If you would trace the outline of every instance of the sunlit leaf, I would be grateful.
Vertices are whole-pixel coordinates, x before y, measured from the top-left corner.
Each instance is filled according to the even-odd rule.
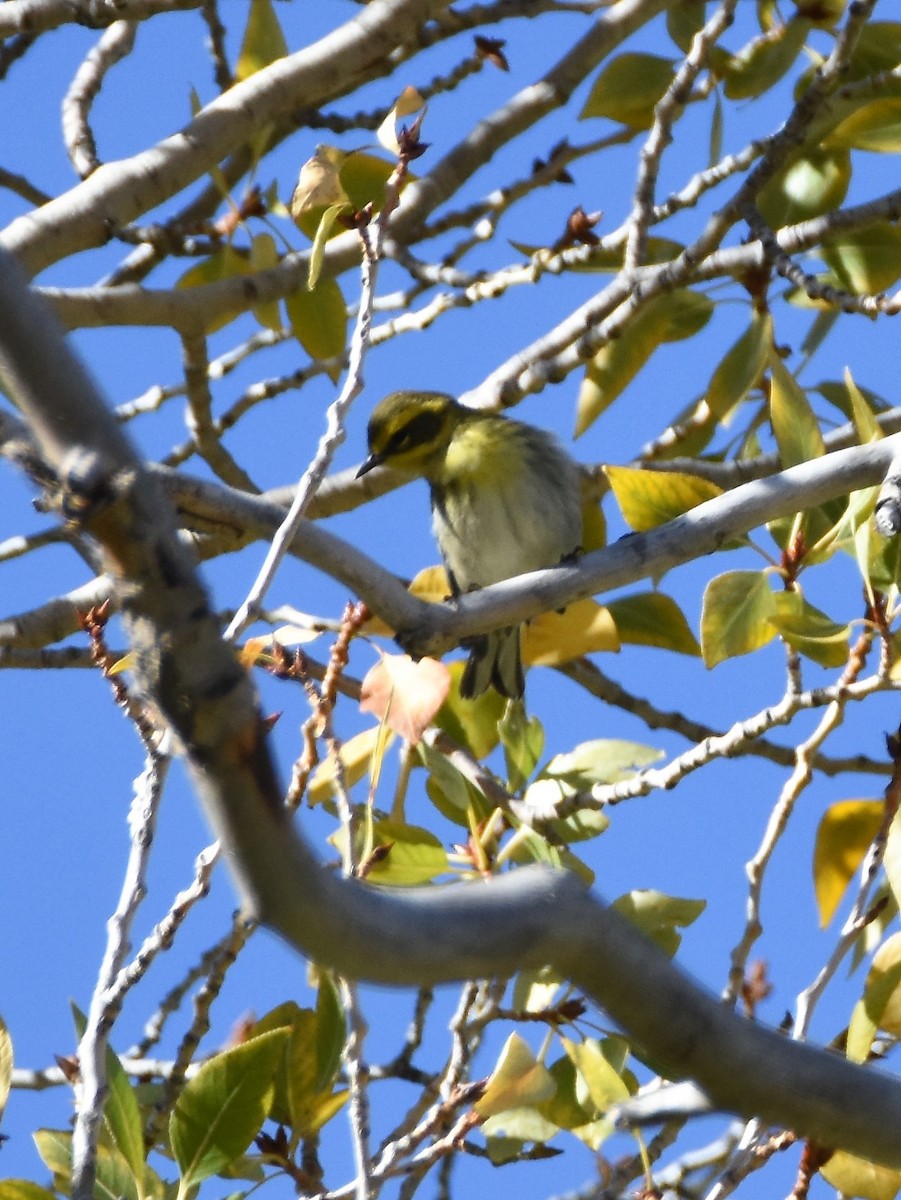
[[[821,927],[827,926],[835,913],[848,885],[859,867],[868,848],[879,829],[885,814],[884,802],[874,800],[844,800],[832,804],[826,809],[817,829],[813,861],[814,886]]]
[[[249,257],[239,252],[230,245],[226,244],[221,246],[209,256],[188,269],[179,279],[175,286],[179,288],[186,288],[211,284],[247,275],[252,271]],[[235,308],[207,321],[205,327],[207,333],[212,333],[229,324],[242,310],[242,302],[236,302]]]
[[[345,785],[351,787],[368,773],[374,756],[382,755],[394,738],[394,734],[382,726],[374,726],[349,739],[341,745],[340,755]],[[332,755],[314,770],[307,792],[307,799],[311,808],[334,798],[337,784],[335,762]]]
[[[400,155],[402,151],[397,135],[396,128],[398,121],[407,116],[422,109],[425,103],[422,97],[415,87],[408,85],[399,96],[377,130],[377,139],[382,146],[394,155]]]
[[[598,738],[579,744],[570,751],[555,755],[542,771],[542,776],[568,783],[574,791],[586,790],[597,784],[612,784],[632,777],[642,768],[662,759],[663,753],[659,749],[640,743],[620,739]]]
[[[772,625],[784,640],[795,649],[825,667],[839,667],[847,661],[850,625],[837,623],[807,601],[798,590],[789,592],[772,593],[773,611],[769,619]]]
[[[646,129],[652,124],[654,107],[668,89],[674,76],[672,61],[651,54],[627,52],[613,59],[605,66],[593,84],[579,118],[605,117],[636,129]]]
[[[676,472],[664,472],[612,466],[606,468],[606,473],[624,518],[631,528],[639,532],[650,530],[692,509],[698,505],[722,494],[722,489],[702,477]]]
[[[708,583],[704,596],[701,624],[701,643],[705,665],[712,667],[727,659],[755,651],[773,639],[776,633],[770,619],[775,615],[774,593],[764,572],[750,571],[733,571],[716,576]]]
[[[460,744],[468,748],[476,759],[483,759],[499,742],[498,723],[506,705],[505,699],[492,689],[473,699],[463,699],[458,692],[465,664],[459,660],[448,664],[453,684],[444,704],[435,717],[435,724]]]
[[[824,150],[843,150],[860,149],[886,153],[897,153],[901,148],[901,97],[874,99],[837,125],[823,140]]]
[[[825,453],[825,447],[819,427],[804,390],[786,368],[778,354],[774,352],[770,357],[771,384],[770,393],[770,415],[774,434],[779,448],[781,466],[787,468],[808,461]]]
[[[529,1046],[519,1034],[514,1032],[508,1038],[502,1050],[495,1068],[490,1077],[484,1094],[473,1106],[480,1116],[487,1117],[511,1108],[516,1108],[537,1103],[553,1095],[555,1088],[554,1080],[545,1067],[538,1062]]]
[[[755,312],[749,327],[730,348],[715,369],[705,394],[705,401],[715,419],[722,420],[727,417],[759,381],[764,371],[772,344],[772,319],[770,315]]]
[[[678,931],[694,922],[706,908],[706,901],[675,897],[653,890],[633,890],[614,901],[613,908],[634,925],[670,957],[675,954],[681,942],[681,935]]]
[[[607,608],[615,624],[620,640],[624,643],[653,646],[692,656],[700,656],[701,649],[684,615],[676,602],[669,596],[657,591],[651,591],[618,598],[609,602]]]
[[[824,241],[821,254],[845,289],[855,294],[874,294],[885,290],[901,278],[901,232],[895,224],[883,221],[855,230],[836,234]]]
[[[394,886],[415,886],[429,882],[448,870],[447,854],[439,839],[427,829],[386,819],[381,819],[373,823],[373,833],[374,845],[388,849],[367,872],[366,878],[371,882]]]
[[[823,1179],[843,1197],[865,1200],[893,1200],[901,1187],[901,1172],[853,1155],[843,1150],[836,1150],[819,1170]]]
[[[589,598],[571,603],[562,613],[552,612],[542,613],[524,626],[522,636],[522,658],[525,665],[555,666],[586,654],[605,651],[616,652],[621,647],[616,627],[606,607]]]
[[[588,1097],[598,1111],[602,1113],[612,1106],[629,1099],[630,1090],[620,1073],[605,1055],[603,1040],[591,1038],[579,1043],[561,1037],[561,1042],[576,1069],[578,1075],[576,1096],[579,1096],[578,1081],[583,1084]]]
[[[289,1038],[286,1029],[276,1029],[222,1053],[202,1065],[198,1073],[189,1080],[179,1097],[171,1116],[169,1130],[172,1149],[181,1172],[183,1189],[219,1172],[247,1148],[266,1116],[273,1096],[275,1070]]]
[[[772,229],[814,218],[839,207],[846,196],[851,177],[851,161],[847,150],[810,147],[797,155],[762,189],[758,198],[758,207],[765,220]]]
[[[244,36],[235,71],[235,81],[242,81],[288,53],[288,48],[271,0],[251,0]]]
[[[660,345],[692,337],[708,322],[713,310],[713,302],[701,293],[688,289],[679,289],[654,299],[632,319],[619,336],[609,341],[589,363],[578,397],[575,436],[580,436],[631,382]]]
[[[332,279],[322,279],[312,292],[302,289],[291,294],[285,301],[286,310],[293,333],[312,359],[319,361],[340,358],[345,350],[348,317],[346,305],[338,283]],[[334,380],[340,375],[340,365],[329,370],[330,377]]]
[[[528,718],[522,704],[507,706],[497,727],[503,747],[510,791],[518,791],[535,770],[544,748],[544,730],[538,718]]]
[[[250,258],[250,267],[254,272],[272,269],[278,264],[279,258],[275,240],[271,234],[265,232],[256,235],[251,243]],[[278,301],[254,304],[251,309],[260,324],[277,332],[281,332],[282,324]]]

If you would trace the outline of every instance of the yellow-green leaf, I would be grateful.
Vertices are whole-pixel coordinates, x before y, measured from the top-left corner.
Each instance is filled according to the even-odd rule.
[[[269,270],[278,264],[279,258],[275,240],[271,234],[265,232],[255,235],[251,244],[250,259],[250,266],[253,271]],[[256,318],[262,326],[280,333],[282,326],[278,301],[270,301],[253,305],[252,310]]]
[[[770,415],[774,434],[779,448],[781,465],[786,468],[808,461],[825,453],[824,442],[815,416],[804,391],[787,369],[775,350],[770,356],[771,385],[770,394]]]
[[[826,927],[832,919],[849,883],[859,867],[868,848],[879,829],[885,813],[885,807],[882,801],[853,799],[836,802],[829,806],[821,819],[817,830],[813,860],[813,874],[815,894],[821,927]]]
[[[603,1113],[612,1106],[628,1099],[631,1091],[620,1073],[604,1054],[604,1043],[597,1039],[590,1039],[577,1043],[561,1037],[561,1043],[574,1065],[586,1092],[598,1112]],[[578,1080],[576,1093],[579,1097]]]
[[[245,1150],[259,1130],[268,1112],[274,1091],[275,1072],[288,1040],[288,1030],[276,1029],[226,1051],[207,1062],[185,1086],[172,1112],[169,1129],[172,1150],[181,1172],[181,1195],[204,1179],[222,1170]]]
[[[484,1118],[506,1110],[535,1104],[552,1096],[556,1089],[553,1078],[544,1066],[538,1062],[529,1046],[520,1035],[514,1032],[509,1037],[502,1050],[496,1066],[490,1077],[484,1094],[472,1107]]]
[[[226,244],[217,249],[207,258],[194,265],[180,277],[176,285],[179,289],[211,284],[246,275],[251,271],[250,258],[230,245]],[[243,306],[239,301],[234,309],[206,322],[205,326],[206,332],[212,333],[229,324],[242,310]]]
[[[901,1187],[901,1172],[858,1157],[838,1149],[819,1170],[823,1179],[843,1197],[865,1200],[893,1200]]]
[[[825,667],[839,667],[847,661],[850,626],[837,623],[807,601],[799,591],[773,593],[774,610],[769,619],[779,635],[795,649]]]
[[[660,345],[692,337],[708,322],[713,310],[713,302],[706,296],[690,289],[679,289],[654,299],[632,319],[619,336],[609,341],[589,363],[578,397],[575,436],[580,436],[636,376]]]
[[[435,718],[435,724],[460,744],[467,747],[476,759],[482,759],[496,747],[499,741],[498,724],[505,707],[505,700],[491,688],[473,701],[460,698],[459,687],[465,664],[459,661],[449,663],[453,684],[447,698]]]
[[[765,572],[749,571],[735,571],[722,574],[712,579],[705,590],[701,623],[701,643],[705,665],[712,667],[727,659],[755,651],[773,639],[775,632],[771,619],[775,612],[774,595]]]
[[[833,150],[861,149],[885,153],[897,153],[901,148],[901,98],[893,97],[873,100],[838,124],[823,140],[824,149]]]
[[[772,343],[772,317],[767,313],[762,314],[755,312],[750,326],[730,348],[715,369],[705,394],[705,401],[715,420],[722,420],[728,416],[758,382],[764,370]]]
[[[800,18],[774,28],[751,42],[729,60],[724,71],[724,92],[728,99],[735,100],[746,99],[759,96],[766,92],[785,75],[792,65],[803,47],[811,24]]]
[[[340,288],[334,279],[321,280],[313,291],[299,290],[286,298],[285,305],[292,331],[302,346],[313,359],[319,361],[339,358],[344,354],[347,328],[347,309]],[[330,377],[335,381],[340,374],[340,365],[329,370]]]
[[[677,0],[677,2],[667,5],[666,24],[668,34],[683,53],[687,52],[694,36],[703,28],[706,17],[706,0]]]
[[[701,649],[684,615],[676,602],[666,594],[654,591],[634,594],[610,601],[607,607],[621,641],[630,644],[654,646],[693,656],[700,656]]]
[[[674,77],[672,61],[650,54],[629,52],[616,57],[607,64],[596,79],[580,115],[580,119],[595,117],[605,117],[636,129],[649,128],[652,123],[654,107],[668,89]]]
[[[20,1179],[6,1179],[0,1182],[0,1200],[58,1200],[57,1194],[28,1180]]]
[[[606,467],[606,473],[624,518],[631,528],[639,532],[650,530],[692,509],[701,503],[717,497],[723,490],[716,485],[699,477],[677,472],[662,472],[623,467]]]
[[[235,70],[235,81],[241,81],[280,58],[287,55],[288,48],[271,0],[251,0],[247,23],[241,48]]]
[[[393,733],[381,726],[374,726],[347,740],[341,747],[340,756],[345,786],[350,787],[366,775],[375,756],[381,756],[394,738]],[[319,765],[312,776],[307,792],[308,803],[311,807],[334,799],[336,784],[336,764],[332,755]]]
[[[901,232],[895,224],[884,221],[860,229],[837,234],[824,241],[821,254],[825,262],[829,265],[844,288],[856,294],[873,294],[885,290],[901,278]]]
[[[901,896],[901,815],[896,813],[889,828],[883,863],[884,868],[888,883],[896,904]]]
[[[613,908],[634,925],[669,956],[674,956],[681,942],[681,935],[678,930],[692,924],[706,908],[706,901],[669,896],[653,889],[632,890],[613,902]]]
[[[374,846],[386,848],[387,853],[377,861],[367,873],[366,878],[371,882],[394,886],[412,886],[427,883],[448,870],[447,854],[439,839],[426,829],[387,819],[374,822],[372,834]]]
[[[819,216],[840,206],[846,195],[851,177],[850,155],[847,150],[812,147],[794,157],[762,190],[758,198],[758,207],[765,220],[773,229]]]

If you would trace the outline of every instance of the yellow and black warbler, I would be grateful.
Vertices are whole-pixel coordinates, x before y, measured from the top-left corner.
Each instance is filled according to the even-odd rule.
[[[580,473],[577,465],[549,433],[501,415],[467,408],[443,393],[399,391],[388,396],[375,407],[368,425],[369,456],[358,470],[359,477],[381,463],[429,481],[434,530],[455,595],[556,564],[578,551],[582,532]],[[489,686],[510,699],[521,698],[524,689],[519,626],[497,630],[466,642],[471,652],[460,683],[463,697],[479,697]]]

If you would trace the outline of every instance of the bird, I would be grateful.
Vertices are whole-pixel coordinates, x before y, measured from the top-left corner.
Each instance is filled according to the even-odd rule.
[[[390,393],[375,406],[368,424],[368,456],[357,471],[357,478],[382,464],[427,481],[430,489],[433,530],[447,570],[454,597],[527,572],[556,565],[577,555],[582,535],[581,471],[553,434],[501,414],[468,408],[443,392],[407,390]],[[470,652],[460,683],[460,695],[472,700],[492,688],[500,695],[516,701],[524,695],[519,626],[512,626],[475,637],[464,643]]]

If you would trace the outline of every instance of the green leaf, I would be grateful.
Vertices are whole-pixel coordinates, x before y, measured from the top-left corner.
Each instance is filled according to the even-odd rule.
[[[349,208],[345,201],[340,201],[324,210],[317,226],[310,254],[307,282],[307,291],[311,292],[315,289],[320,277],[326,243],[339,216]]]
[[[572,1130],[587,1124],[598,1116],[598,1110],[587,1093],[587,1086],[583,1084],[577,1072],[576,1065],[572,1058],[568,1056],[557,1059],[548,1070],[557,1087],[554,1095],[539,1103],[536,1107],[541,1114],[560,1128]],[[585,1098],[580,1098],[576,1091],[580,1086]]]
[[[706,901],[672,897],[654,890],[634,890],[616,899],[612,906],[619,914],[634,925],[669,956],[674,956],[681,942],[681,937],[678,930],[692,924],[706,908]]]
[[[893,97],[873,100],[839,123],[823,140],[824,149],[833,151],[857,149],[886,153],[897,153],[901,148],[901,98]]]
[[[843,287],[854,294],[874,294],[885,290],[901,278],[901,232],[895,224],[884,221],[860,229],[837,234],[824,241],[821,256],[833,271]]]
[[[0,1200],[58,1200],[58,1196],[53,1192],[30,1181],[22,1179],[7,1179],[0,1182]]]
[[[847,887],[860,865],[867,850],[880,827],[885,814],[885,805],[882,801],[853,799],[835,802],[827,808],[820,821],[816,835],[813,862],[813,881],[821,928],[825,928],[833,918]]]
[[[883,435],[876,418],[872,401],[856,383],[851,374],[850,368],[846,367],[844,373],[844,382],[847,394],[851,403],[851,414],[858,435],[858,439],[861,445],[880,440]]]
[[[453,684],[444,703],[435,718],[434,723],[461,745],[467,747],[475,758],[480,760],[487,756],[499,743],[498,725],[507,701],[491,688],[472,701],[460,698],[459,685],[465,665],[462,661],[455,661],[448,664],[452,676]]]
[[[724,90],[726,97],[732,100],[741,100],[761,96],[783,77],[794,63],[803,47],[810,29],[810,22],[799,19],[795,19],[778,26],[751,42],[729,60],[724,71]]]
[[[652,124],[654,107],[668,89],[674,77],[672,61],[650,54],[629,52],[612,59],[595,80],[579,118],[605,117],[636,129],[647,129]]]
[[[589,363],[578,397],[575,436],[580,436],[606,409],[637,375],[660,345],[693,337],[707,322],[713,311],[713,302],[703,294],[687,289],[679,289],[655,298],[631,320],[619,336],[609,341]]]
[[[416,745],[416,751],[430,772],[426,784],[426,792],[433,804],[444,817],[454,823],[468,829],[470,824],[469,817],[470,812],[476,813],[477,819],[486,819],[494,807],[476,789],[449,759],[421,741]]]
[[[807,602],[799,590],[772,594],[774,610],[769,619],[772,625],[783,639],[796,650],[825,667],[840,667],[847,661],[850,626],[836,623],[824,613]]]
[[[255,272],[271,269],[278,265],[279,257],[275,241],[271,234],[264,232],[253,237],[250,252],[250,268]],[[278,301],[263,302],[252,305],[253,314],[262,326],[280,333],[282,326]]]
[[[774,595],[765,572],[749,571],[735,571],[722,574],[712,579],[705,590],[701,623],[701,643],[705,665],[712,667],[727,659],[752,652],[771,641],[776,634],[771,619],[775,613]]]
[[[769,313],[762,314],[755,312],[749,327],[730,348],[715,369],[705,394],[705,401],[713,417],[718,421],[727,418],[759,381],[763,373],[773,341],[772,319]]]
[[[347,1092],[332,1092],[334,1076],[327,1080],[321,1075],[318,1046],[320,1034],[316,1012],[309,1010],[299,1010],[295,1017],[284,1063],[290,1121],[295,1140],[312,1136],[344,1105]]]
[[[668,595],[655,591],[624,596],[609,602],[607,607],[616,625],[622,643],[653,646],[692,656],[700,656],[701,649],[684,615],[676,602]]]
[[[235,80],[240,82],[288,53],[287,44],[274,10],[271,0],[251,0],[247,23],[235,71]]]
[[[597,784],[611,784],[631,778],[640,770],[663,757],[663,752],[647,745],[619,739],[594,739],[577,745],[572,751],[555,755],[541,772],[541,778],[565,782],[575,791],[586,790]]]
[[[527,718],[523,704],[512,704],[507,706],[504,714],[498,724],[498,731],[503,746],[510,791],[518,791],[534,772],[544,747],[544,730],[538,718]]]
[[[705,0],[676,0],[676,3],[667,4],[666,27],[670,38],[683,53],[687,52],[695,35],[703,28],[706,17],[706,7]]]
[[[621,467],[607,467],[605,471],[624,518],[633,530],[642,532],[655,528],[709,500],[722,494],[722,488],[702,478],[678,472],[667,472]]]
[[[172,1150],[181,1172],[180,1196],[185,1196],[190,1188],[223,1169],[246,1149],[266,1118],[273,1097],[275,1072],[290,1035],[286,1029],[275,1029],[221,1054],[203,1065],[195,1076],[188,1081],[173,1110],[169,1128]]]
[[[345,349],[347,326],[347,309],[340,288],[334,279],[326,279],[320,281],[313,291],[300,290],[287,297],[285,302],[288,318],[294,335],[313,360],[319,361],[342,357]],[[340,374],[340,367],[334,367],[328,373],[334,382]]]
[[[824,443],[816,418],[804,391],[786,368],[778,354],[774,350],[770,357],[771,384],[770,393],[770,415],[783,469],[809,461],[826,453]]]
[[[896,812],[889,828],[883,863],[884,870],[892,894],[897,904],[901,893],[901,816]]]
[[[848,151],[839,149],[823,149],[812,147],[794,157],[761,191],[758,197],[758,208],[765,221],[774,229],[813,218],[838,208],[846,196],[851,177],[851,165]]]
[[[389,847],[386,856],[375,863],[368,872],[366,878],[371,882],[394,886],[413,886],[426,883],[448,870],[447,854],[439,839],[428,830],[396,821],[384,819],[373,823],[373,844],[377,847]]]

